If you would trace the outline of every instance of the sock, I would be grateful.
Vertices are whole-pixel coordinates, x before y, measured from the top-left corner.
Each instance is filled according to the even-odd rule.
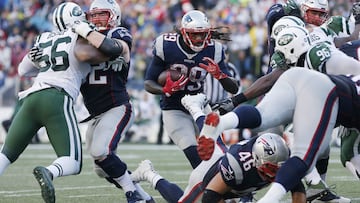
[[[321,180],[320,174],[318,172],[316,168],[314,168],[311,172],[304,177],[305,178],[305,182],[308,184],[315,185],[317,185]]]
[[[2,153],[0,153],[0,176],[10,164],[11,163],[9,159]]]
[[[266,193],[258,202],[259,203],[279,202],[286,193],[286,191],[284,187],[280,184],[276,182],[275,182],[271,184],[270,188]]]
[[[239,119],[237,115],[233,112],[229,112],[222,116],[220,116],[220,121],[218,126],[218,130],[219,132],[223,132],[224,130],[233,129],[237,127],[238,125]]]
[[[164,179],[160,179],[159,181],[158,179],[155,189],[158,190],[161,195],[167,202],[172,203],[177,203],[180,198],[183,194],[183,192],[181,188],[180,188],[175,184],[171,183],[168,181]]]
[[[134,183],[132,181],[130,176],[128,172],[125,172],[127,173],[123,173],[125,174],[117,178],[113,178],[113,180],[114,180],[122,187],[125,192],[125,193],[129,191],[135,191],[136,189]]]
[[[150,200],[151,198],[151,196],[147,193],[146,193],[142,187],[141,187],[139,183],[134,183],[136,189],[139,193],[143,200]]]
[[[205,118],[205,115],[199,117],[195,120],[198,127],[199,131],[201,131],[203,127]]]
[[[199,156],[197,150],[197,146],[191,146],[187,148],[183,150],[183,151],[185,155],[189,161],[193,169],[195,169],[201,162],[202,161]]]

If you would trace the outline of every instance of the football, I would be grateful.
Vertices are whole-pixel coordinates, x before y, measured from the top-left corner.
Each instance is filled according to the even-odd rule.
[[[162,86],[164,86],[166,82],[167,71],[168,72],[170,72],[171,79],[174,81],[177,81],[181,76],[181,72],[176,70],[168,69],[166,70],[161,73],[160,74],[158,78],[158,83]]]

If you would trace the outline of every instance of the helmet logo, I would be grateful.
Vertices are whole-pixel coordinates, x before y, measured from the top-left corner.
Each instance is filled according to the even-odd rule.
[[[71,13],[73,16],[81,16],[83,13],[80,7],[76,6],[77,7],[74,7]]]
[[[265,139],[261,139],[260,141],[261,141],[264,147],[264,152],[268,154],[270,156],[275,154],[275,153],[271,146]]]
[[[184,17],[184,22],[188,23],[193,21],[193,20],[190,15],[188,15]]]
[[[294,38],[295,37],[291,34],[285,34],[281,36],[278,41],[278,45],[283,46],[284,46],[290,43]]]
[[[277,26],[274,30],[274,35],[277,36],[281,30],[282,31],[286,26],[287,25],[281,25]]]

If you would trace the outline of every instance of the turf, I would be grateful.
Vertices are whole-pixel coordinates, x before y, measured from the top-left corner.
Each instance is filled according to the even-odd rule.
[[[54,152],[49,144],[38,144],[29,146],[16,162],[9,167],[0,178],[0,203],[37,203],[42,202],[39,186],[33,176],[32,171],[34,167],[40,165],[47,166],[56,158]],[[103,203],[120,203],[127,203],[123,191],[116,188],[102,179],[97,177],[92,170],[92,160],[84,149],[84,155],[83,168],[80,175],[62,177],[54,180],[54,184],[56,192],[56,202],[61,203]],[[134,170],[142,159],[150,159],[158,172],[169,180],[178,184],[181,188],[185,188],[191,168],[183,154],[176,146],[172,145],[138,144],[119,144],[118,154],[126,162],[130,170]],[[328,185],[336,185],[335,191],[340,195],[351,198],[353,203],[360,203],[360,181],[356,181],[348,171],[341,164],[339,160],[339,148],[332,148],[330,163],[327,179]],[[146,183],[141,183],[145,190],[151,194],[158,203],[167,202],[161,198],[160,194]],[[257,199],[267,190],[265,189],[256,194]],[[287,195],[283,202],[290,202]]]

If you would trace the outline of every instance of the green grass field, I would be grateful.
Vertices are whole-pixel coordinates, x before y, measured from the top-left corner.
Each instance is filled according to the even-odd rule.
[[[0,203],[38,203],[42,202],[39,185],[37,183],[32,174],[32,170],[35,166],[40,165],[47,166],[55,159],[55,155],[50,145],[46,144],[41,144],[37,145],[30,145],[15,163],[10,166],[0,178]],[[124,196],[123,191],[116,188],[100,178],[98,178],[92,170],[92,161],[88,154],[84,151],[84,156],[83,169],[81,174],[76,176],[70,176],[58,178],[54,180],[54,185],[56,189],[56,198],[58,203],[120,203],[126,203]],[[172,145],[138,144],[121,144],[117,153],[127,162],[129,170],[134,170],[142,159],[150,159],[159,173],[169,180],[178,184],[181,188],[185,188],[191,168],[184,156],[176,146]],[[343,168],[339,159],[339,148],[332,148],[331,158],[327,180],[329,185],[336,184],[335,191],[339,194],[351,198],[353,203],[360,203],[360,182],[355,180],[347,169]],[[146,183],[142,183],[143,188],[147,191],[155,198],[156,202],[161,203],[165,202],[157,191],[153,189]],[[256,197],[260,197],[266,190],[257,193]],[[283,202],[290,202],[287,197]]]

